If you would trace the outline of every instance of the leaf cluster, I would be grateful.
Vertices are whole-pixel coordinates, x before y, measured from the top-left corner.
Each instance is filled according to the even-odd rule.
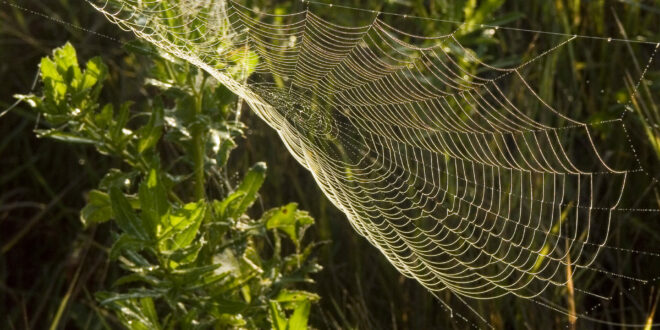
[[[197,198],[188,187],[198,165],[209,176],[225,170],[230,153],[236,146],[235,139],[243,134],[243,124],[229,119],[234,100],[223,87],[211,85],[203,72],[167,58],[153,58],[151,75],[145,83],[159,92],[143,106],[144,111],[136,112],[132,101],[116,106],[110,103],[102,105],[99,97],[109,70],[100,58],[90,59],[83,69],[79,66],[74,46],[68,44],[54,51],[52,58],[43,58],[40,68],[43,91],[40,95],[17,95],[31,106],[45,119],[37,134],[66,142],[92,145],[101,153],[122,160],[123,166],[109,171],[96,189],[88,192],[88,203],[80,212],[81,221],[87,227],[109,222],[116,226],[116,239],[107,254],[124,270],[124,275],[114,281],[110,290],[95,294],[101,305],[113,310],[121,324],[132,329],[160,329],[247,328],[306,329],[312,303],[320,300],[316,294],[303,290],[313,283],[309,275],[320,270],[312,254],[317,244],[304,241],[306,231],[314,222],[307,212],[299,210],[295,203],[272,209],[255,218],[247,214],[256,200],[267,173],[266,163],[255,163],[236,186],[226,182],[229,188],[223,199]],[[175,157],[164,157],[162,151],[167,148],[174,150]],[[202,150],[201,164],[196,163],[195,150]]]

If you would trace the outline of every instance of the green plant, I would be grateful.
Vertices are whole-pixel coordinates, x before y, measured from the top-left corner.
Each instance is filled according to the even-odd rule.
[[[96,242],[107,244],[107,232],[115,227],[109,224],[82,231],[77,212],[83,205],[81,190],[92,186],[108,166],[119,167],[117,157],[103,157],[83,145],[75,146],[50,139],[34,139],[35,112],[19,106],[0,119],[2,174],[0,178],[0,242],[10,250],[0,256],[0,309],[3,313],[0,328],[48,328],[59,306],[67,304],[58,324],[64,329],[102,329],[104,324],[99,319],[108,314],[94,306],[87,290],[95,291],[103,278],[114,279],[118,272],[112,267],[108,272]],[[465,325],[458,317],[450,318],[442,305],[422,287],[400,275],[370,243],[357,235],[340,210],[333,207],[322,195],[309,172],[297,163],[284,147],[276,133],[254,114],[244,111],[241,118],[250,129],[248,144],[232,152],[229,176],[257,160],[268,162],[268,178],[260,190],[259,204],[278,205],[294,200],[316,217],[315,235],[334,242],[323,246],[320,261],[325,270],[314,277],[318,283],[316,291],[324,298],[314,308],[323,310],[325,323],[319,322],[319,328],[463,329]],[[75,44],[81,58],[88,58],[102,51],[104,61],[112,70],[100,97],[105,100],[135,100],[145,93],[139,78],[147,66],[130,55],[113,40],[90,34],[90,30],[125,41],[135,39],[132,35],[122,34],[84,1],[53,1],[23,0],[2,4],[0,30],[3,83],[1,102],[4,109],[12,103],[11,94],[29,91],[35,72],[35,64],[53,48],[69,40]],[[501,24],[503,14],[515,13],[521,18],[506,25],[541,30],[618,37],[623,29],[631,39],[660,40],[657,7],[645,2],[508,1],[499,9],[479,22],[486,24]],[[584,53],[590,57],[574,66],[548,66],[538,75],[572,86],[586,67],[602,69],[603,75],[591,80],[591,93],[582,101],[584,113],[593,115],[593,121],[610,110],[600,106],[600,89],[615,91],[625,81],[636,78],[636,71],[631,69],[629,78],[625,70],[629,65],[606,66],[607,63],[626,63],[634,59],[625,51],[612,52],[609,45],[602,54]],[[495,328],[525,328],[538,323],[550,329],[563,327],[566,318],[556,317],[543,306],[512,300],[485,301],[470,306],[489,319]],[[464,13],[475,1],[383,1],[345,0],[340,4],[363,8],[460,21],[475,21],[474,17]],[[631,221],[618,222],[612,242],[621,241],[637,249],[655,251],[657,246],[647,235],[658,238],[660,233],[655,213],[630,215]],[[499,50],[474,32],[470,49],[476,50],[479,57],[490,63],[506,54],[509,46],[530,47],[530,54],[544,49],[537,43],[519,42],[515,33],[505,49]],[[660,67],[657,59],[647,73],[648,84],[640,84],[639,104],[656,110],[660,93]],[[621,320],[620,314],[638,305],[643,309],[652,300],[647,291],[636,289],[629,294],[635,295],[635,304],[598,309],[589,315]],[[408,24],[394,25],[403,30],[429,36],[446,34],[443,22],[407,19]],[[349,25],[369,24],[372,14],[358,23],[351,15],[337,14],[337,7],[309,5],[322,17]],[[626,264],[629,271],[657,269],[653,263],[639,264],[625,254],[603,250],[603,259]],[[265,2],[285,14],[305,7],[305,3],[298,1],[271,2],[239,1],[260,8]],[[639,157],[646,169],[659,169],[653,149],[641,144],[637,151],[650,151]],[[9,3],[50,15],[74,25],[56,23],[39,15],[12,7]],[[188,196],[192,185],[177,185],[178,196]],[[640,128],[628,132],[640,139],[646,138],[647,130]],[[549,88],[557,100],[563,99],[564,88]],[[593,301],[576,301],[577,308],[592,308]],[[171,156],[169,148],[160,142],[161,156]],[[631,186],[640,188],[640,199],[645,187],[644,182],[634,181]],[[614,145],[627,145],[627,138],[611,139]],[[602,276],[594,276],[591,285],[602,286]],[[207,193],[212,194],[214,187],[212,176],[207,182]],[[442,297],[458,308],[462,304],[451,297]],[[607,125],[602,127],[601,134],[612,134]],[[80,272],[79,281],[72,280],[72,273]],[[392,25],[388,15],[378,15]],[[621,19],[622,27],[618,25],[613,13]],[[640,57],[641,70],[647,59]],[[490,6],[485,2],[478,2],[478,7]],[[503,66],[512,65],[509,61],[498,63]],[[78,160],[84,160],[85,166],[77,165]],[[652,198],[656,187],[648,190]],[[557,291],[556,295],[565,296],[566,292]],[[630,100],[623,98],[621,107]]]
[[[151,57],[152,71],[147,83],[159,93],[146,104],[141,112],[134,111],[135,105],[130,101],[117,106],[110,103],[102,105],[99,100],[108,69],[100,58],[93,58],[86,63],[84,70],[79,67],[75,48],[68,44],[54,51],[52,58],[43,58],[39,67],[44,93],[17,96],[36,110],[45,120],[46,129],[37,130],[38,135],[68,142],[93,145],[100,153],[122,160],[122,166],[109,171],[101,181],[98,188],[89,192],[88,203],[80,212],[81,222],[88,227],[112,220],[117,229],[115,242],[108,252],[111,259],[116,260],[126,273],[112,284],[112,291],[100,292],[95,295],[102,305],[114,310],[120,323],[132,329],[235,327],[243,328],[303,329],[307,326],[311,305],[320,298],[314,293],[301,289],[313,282],[308,275],[321,269],[312,256],[316,243],[304,242],[305,232],[315,221],[294,203],[266,211],[259,217],[251,217],[249,211],[266,176],[266,165],[258,162],[248,170],[239,184],[233,185],[227,174],[227,161],[245,127],[239,121],[229,120],[235,100],[227,90],[210,82],[205,74],[170,59]],[[217,189],[224,199],[208,198],[206,182],[210,177],[222,182]]]

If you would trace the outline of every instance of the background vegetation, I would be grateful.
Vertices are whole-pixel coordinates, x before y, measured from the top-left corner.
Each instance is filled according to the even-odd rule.
[[[7,315],[0,328],[95,328],[115,325],[107,309],[99,307],[93,293],[106,288],[123,273],[105,254],[112,241],[112,226],[99,226],[84,230],[78,212],[85,205],[87,192],[95,187],[109,169],[119,166],[119,160],[101,156],[91,148],[37,138],[33,132],[39,120],[23,103],[0,119],[0,315]],[[313,307],[311,324],[319,328],[400,329],[465,328],[465,323],[450,319],[439,303],[418,284],[403,277],[372,247],[354,232],[343,215],[324,198],[309,174],[299,167],[280,143],[275,133],[257,118],[244,111],[242,120],[248,127],[228,168],[235,170],[227,175],[234,182],[238,182],[255,162],[264,161],[269,164],[268,175],[256,206],[258,213],[294,200],[318,220],[311,231],[317,241],[332,241],[319,249],[319,262],[325,270],[314,275],[321,301]],[[84,2],[67,0],[23,0],[12,2],[0,1],[0,108],[6,108],[14,102],[13,94],[27,94],[32,88],[40,59],[68,41],[75,45],[80,58],[86,60],[98,55],[108,64],[109,77],[100,97],[104,102],[143,101],[154,93],[142,83],[148,75],[148,58],[123,49],[117,41],[133,40],[132,35],[121,32]],[[446,18],[471,24],[492,23],[568,33],[660,40],[660,2],[656,1],[496,1],[398,1],[390,3],[356,0],[341,2],[347,5],[422,16]],[[636,73],[625,70],[631,67],[641,72],[652,49],[633,48],[633,57],[622,44],[617,49],[605,48],[589,57],[580,58],[586,67],[598,67],[602,73],[588,88],[593,89],[577,108],[581,119],[592,122],[622,111],[602,107],[608,97],[621,97],[622,104],[633,103],[638,115],[644,110],[646,121],[633,121],[634,137],[638,144],[643,167],[659,178],[657,130],[660,87],[660,60],[649,68],[639,98],[626,100],[632,87],[626,79]],[[567,319],[524,301],[507,299],[472,306],[497,327],[524,328],[541,324],[553,329],[567,325]],[[642,250],[657,251],[660,229],[656,214],[631,214],[624,220],[628,225],[614,228],[614,239],[630,242],[629,246]],[[556,81],[558,85],[541,86],[542,96],[562,102],[562,89],[580,87],[573,68],[560,61],[541,61],[533,72],[539,72],[536,82]],[[655,301],[651,290],[638,290],[630,293],[636,306],[610,306],[605,314],[593,316],[621,322],[645,323]],[[489,45],[476,35],[467,33],[461,41],[478,50],[483,59],[506,58],[506,52],[517,54],[536,39],[533,33],[524,40],[513,39],[505,45]],[[626,265],[629,270],[659,274],[658,265],[640,265],[620,254],[603,255],[604,260]],[[640,187],[639,205],[651,207],[658,190],[641,181],[630,184]],[[419,20],[410,25],[421,34],[434,34],[443,27],[436,22]],[[275,5],[285,10],[302,9],[299,2],[283,2]],[[639,311],[637,319],[621,319],[628,307]],[[605,137],[612,144],[628,142],[617,136]],[[314,9],[329,16],[327,7],[318,6]],[[631,65],[613,67],[610,63],[625,63]],[[592,301],[579,301],[581,305],[592,306]],[[596,278],[592,285],[603,285]]]

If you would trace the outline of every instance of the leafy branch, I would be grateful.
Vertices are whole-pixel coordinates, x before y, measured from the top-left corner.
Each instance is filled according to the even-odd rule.
[[[321,270],[312,255],[317,244],[304,242],[306,229],[315,221],[293,203],[267,211],[256,220],[248,214],[266,177],[267,168],[264,163],[257,163],[249,169],[241,181],[221,199],[209,199],[206,193],[206,177],[213,175],[213,169],[226,169],[229,154],[237,146],[235,139],[243,134],[244,127],[241,123],[228,120],[234,98],[222,87],[211,84],[204,74],[183,64],[160,58],[153,58],[151,74],[146,83],[160,92],[145,104],[146,111],[135,113],[133,102],[126,102],[117,107],[110,103],[101,105],[100,98],[108,70],[100,58],[92,58],[81,70],[73,45],[67,44],[41,62],[40,71],[43,90],[40,95],[16,95],[43,116],[46,128],[36,130],[37,136],[94,146],[99,153],[123,160],[123,169],[111,169],[96,189],[89,191],[87,204],[79,214],[85,227],[112,222],[118,228],[109,255],[124,271],[124,275],[114,281],[109,291],[95,293],[101,305],[113,310],[122,324],[131,329],[215,328],[290,329],[306,329],[312,303],[320,300],[316,294],[303,290],[313,283],[310,274]],[[162,156],[163,144],[181,153],[174,159]]]

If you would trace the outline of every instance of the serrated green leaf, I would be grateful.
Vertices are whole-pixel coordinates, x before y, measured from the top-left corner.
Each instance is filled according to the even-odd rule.
[[[192,263],[196,261],[200,251],[204,245],[202,240],[197,240],[187,247],[175,250],[169,254],[170,267],[175,269],[182,265],[186,265]]]
[[[140,185],[138,195],[142,212],[141,215],[150,237],[153,238],[157,237],[158,231],[158,227],[163,225],[163,218],[167,213],[170,207],[167,197],[167,192],[162,183],[158,169],[152,168],[147,176]]]
[[[310,216],[308,212],[299,210],[297,210],[296,213],[296,219],[297,223],[303,226],[311,225],[314,224],[314,218]]]
[[[159,320],[158,315],[156,311],[155,305],[153,301],[152,297],[142,297],[144,298],[140,298],[141,311],[149,320],[152,324],[153,325],[158,326],[154,329],[160,329]]]
[[[271,300],[269,303],[269,313],[271,324],[272,330],[287,330],[287,322],[286,317],[283,312],[278,302]]]
[[[111,248],[109,255],[110,259],[114,260],[118,258],[122,253],[128,250],[138,252],[149,246],[149,242],[128,234],[122,234],[114,243]]]
[[[147,240],[148,238],[147,229],[142,220],[133,210],[129,202],[120,189],[116,186],[110,188],[110,197],[112,205],[112,209],[117,225],[126,233],[142,240]]]
[[[247,323],[241,314],[235,314],[215,312],[214,316],[216,319],[217,325],[219,329],[243,329]]]
[[[240,313],[250,305],[242,301],[237,300],[233,300],[222,298],[217,298],[213,300],[213,305],[217,307],[221,311],[224,313],[236,314]]]
[[[307,325],[310,311],[311,307],[311,301],[303,301],[296,307],[293,313],[288,322],[287,326],[287,330],[303,330],[307,329]]]
[[[57,130],[34,130],[38,137],[43,138],[45,137],[48,138],[69,143],[84,144],[96,144],[98,141],[77,135],[73,133],[64,132]]]
[[[132,249],[126,249],[121,257],[126,257],[121,259],[120,259],[124,267],[134,272],[144,272],[146,267],[147,269],[155,266],[148,260],[138,252]]]
[[[126,173],[120,170],[115,168],[111,168],[105,175],[101,180],[99,184],[99,188],[109,190],[110,187],[115,186],[129,185],[135,178],[139,172],[133,171]],[[129,200],[134,209],[139,207],[139,200],[135,205],[130,197]]]
[[[124,129],[129,119],[130,113],[130,108],[133,103],[131,102],[126,102],[121,105],[118,114],[111,126],[110,131],[110,137],[112,141],[120,142],[125,140],[124,133]]]
[[[47,101],[55,105],[59,104],[63,100],[67,90],[67,84],[65,84],[64,79],[58,71],[56,63],[48,57],[41,58],[40,67],[40,72],[42,81],[44,85],[44,94]],[[49,110],[55,110],[54,108]]]
[[[51,79],[57,81],[63,81],[63,79],[59,72],[58,73],[57,67],[54,61],[47,57],[43,57],[40,62],[40,73],[42,80]]]
[[[106,305],[118,312],[117,316],[126,328],[133,330],[141,330],[162,329],[158,321],[159,320],[154,320],[149,309],[148,302],[145,303],[142,299],[151,299],[151,297],[135,298],[128,298],[124,297],[121,299],[111,300]],[[98,301],[106,301],[116,296],[116,293],[104,292],[98,292],[95,296]]]
[[[157,298],[162,296],[167,292],[162,289],[136,289],[128,293],[119,294],[115,293],[110,293],[101,300],[100,305],[106,305],[112,302],[140,298]]]
[[[64,79],[65,82],[70,83],[77,84],[77,80],[81,77],[81,72],[78,64],[77,55],[75,48],[68,42],[63,46],[54,50],[53,54],[53,58],[57,68],[57,70]]]
[[[71,44],[67,43],[62,47],[55,49],[53,52],[52,60],[48,58],[43,58],[41,62],[41,69],[42,79],[46,88],[46,96],[50,98],[56,104],[62,103],[69,87],[75,88],[77,84],[77,80],[80,76],[80,68],[78,67],[77,56],[75,50]]]
[[[100,112],[94,116],[94,121],[97,126],[101,129],[106,129],[112,122],[112,121],[114,114],[114,106],[110,103],[109,103],[104,106]]]
[[[259,162],[254,165],[248,172],[239,186],[228,198],[229,199],[236,195],[240,196],[228,204],[227,211],[228,216],[236,219],[248,209],[257,198],[257,194],[265,179],[267,167],[265,163]]]
[[[306,301],[317,301],[321,298],[318,295],[310,292],[298,290],[290,290],[284,289],[280,291],[275,300],[281,303],[286,303]]]
[[[252,299],[252,297],[250,287],[249,285],[243,285],[240,289],[240,291],[242,295],[244,300],[248,303],[250,303]]]
[[[203,200],[199,202],[186,204],[183,208],[171,209],[164,217],[163,226],[163,230],[158,238],[160,242],[159,247],[160,251],[171,251],[187,247],[193,241],[204,218],[206,209],[206,204]]]
[[[222,266],[221,264],[211,264],[211,265],[173,270],[171,274],[177,275],[183,278],[184,282],[188,284],[192,283],[204,277],[209,274],[212,274],[214,271]]]
[[[154,276],[142,273],[134,273],[121,277],[112,283],[112,287],[118,287],[125,284],[139,282],[143,282],[150,285],[159,285],[160,279]]]
[[[229,212],[228,208],[230,204],[237,200],[246,194],[243,192],[234,192],[228,196],[228,197],[221,201],[214,200],[212,204],[213,206],[213,210],[215,214],[219,216],[220,220],[225,220],[229,216]]]
[[[237,145],[231,137],[229,132],[212,129],[209,132],[210,136],[210,140],[212,144],[211,149],[215,154],[216,165],[220,167],[225,166],[230,155],[231,151],[235,149]]]
[[[81,78],[79,89],[80,91],[84,91],[90,89],[100,82],[106,78],[107,74],[107,66],[105,65],[100,57],[94,57],[87,62],[85,66],[85,71]]]
[[[164,120],[164,107],[160,98],[156,98],[153,103],[152,108],[152,112],[148,123],[139,132],[140,137],[138,143],[138,152],[142,153],[156,145],[156,144],[162,135]]]
[[[111,202],[109,195],[98,190],[91,190],[88,195],[88,204],[80,211],[80,218],[83,226],[87,227],[93,224],[100,223],[107,221],[113,217]]]
[[[298,233],[297,229],[298,225],[296,215],[298,207],[296,203],[290,203],[286,205],[269,211],[264,214],[263,219],[265,222],[267,229],[278,229],[287,234],[296,245],[298,244]]]

